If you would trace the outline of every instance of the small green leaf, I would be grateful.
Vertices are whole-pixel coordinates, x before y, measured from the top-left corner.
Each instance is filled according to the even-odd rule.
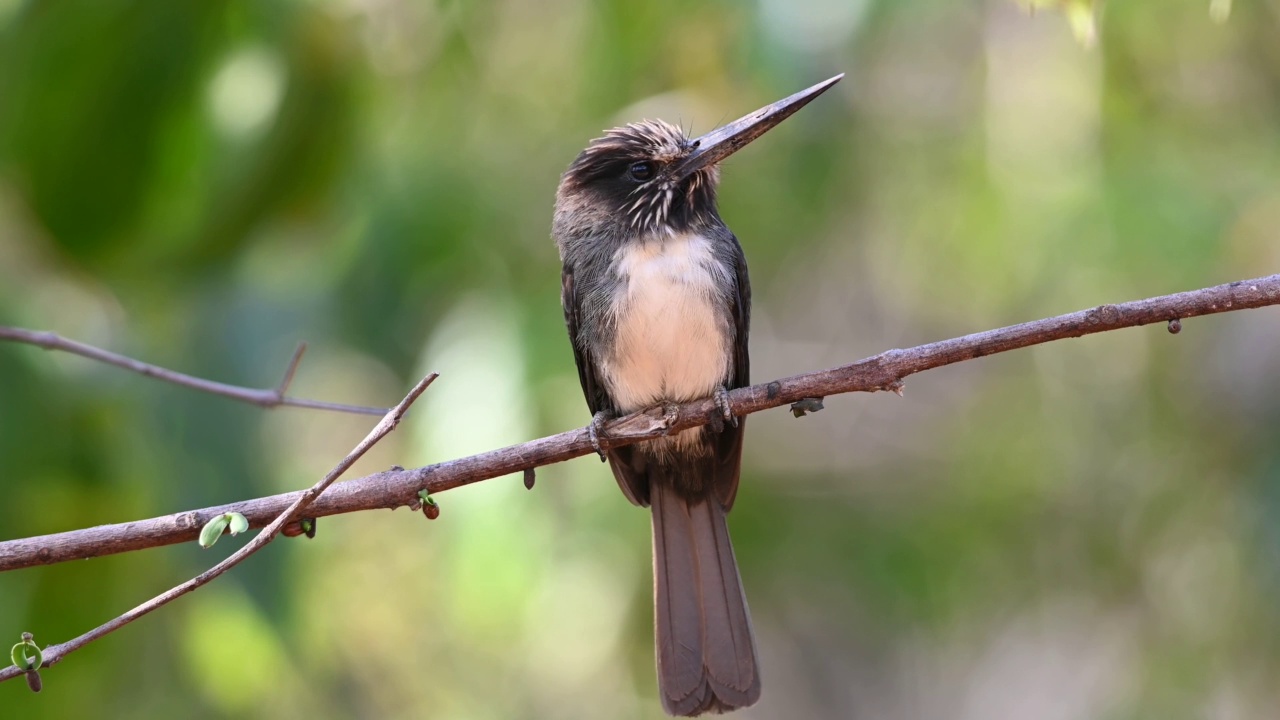
[[[43,665],[43,654],[39,646],[35,644],[30,633],[23,633],[22,640],[11,648],[11,662],[21,670],[37,669]]]
[[[249,529],[249,523],[246,517],[242,514],[233,512],[225,514],[229,517],[229,533],[233,536],[237,535]]]
[[[436,519],[440,513],[440,508],[435,499],[430,494],[428,490],[424,489],[419,491],[417,495],[421,502],[421,509],[424,515],[429,519]]]
[[[225,513],[212,518],[202,529],[199,538],[199,543],[203,548],[208,548],[213,546],[231,521],[230,514]]]

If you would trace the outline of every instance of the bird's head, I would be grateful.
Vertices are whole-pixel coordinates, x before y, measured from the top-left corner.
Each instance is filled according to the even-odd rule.
[[[611,129],[590,143],[563,175],[557,195],[557,222],[563,212],[574,220],[613,226],[624,234],[650,234],[666,229],[680,231],[705,215],[716,213],[715,196],[720,173],[716,164],[699,163],[694,167],[687,162],[699,149],[698,141],[690,139],[680,128],[660,120],[647,120]]]
[[[844,77],[840,75],[763,108],[697,138],[689,138],[680,128],[659,120],[647,120],[612,129],[590,143],[563,174],[557,193],[553,233],[563,242],[568,238],[606,233],[613,236],[640,237],[679,232],[717,218],[716,197],[720,162],[781,122]]]

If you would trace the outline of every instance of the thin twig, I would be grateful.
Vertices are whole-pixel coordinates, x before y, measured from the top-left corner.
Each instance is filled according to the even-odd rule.
[[[245,402],[266,408],[285,406],[378,416],[385,415],[387,409],[286,397],[286,393],[306,345],[300,344],[292,359],[281,384],[277,388],[261,389],[231,385],[196,377],[139,361],[116,353],[62,337],[54,333],[0,325],[0,341],[11,341],[33,345],[48,350],[59,350],[135,372],[142,375],[185,387]]]
[[[292,382],[307,347],[306,342],[299,342],[282,379],[275,392],[278,398],[282,400],[286,397],[288,389]]]
[[[296,518],[310,505],[339,477],[374,445],[394,429],[407,410],[436,378],[437,373],[431,373],[420,381],[399,404],[387,412],[363,440],[321,480],[307,490],[293,494],[296,498],[247,544],[211,568],[100,626],[66,642],[43,648],[43,667],[49,667],[59,662],[72,652],[124,626],[217,578],[272,541],[284,525]],[[10,665],[0,670],[0,682],[23,674],[26,670]]]
[[[745,415],[811,398],[850,392],[900,389],[902,379],[915,373],[984,356],[1072,337],[1178,319],[1280,304],[1280,274],[1263,278],[1093,309],[979,333],[902,350],[893,350],[841,367],[810,373],[730,391],[729,397],[735,416]],[[308,516],[315,517],[411,505],[421,489],[433,493],[594,453],[585,427],[521,444],[439,464],[407,470],[398,469],[350,480],[334,487],[309,508]],[[195,540],[203,524],[220,513],[237,512],[246,516],[252,527],[262,527],[294,501],[299,493],[287,493],[137,521],[0,542],[0,571],[95,557]],[[603,439],[611,446],[620,446],[706,423],[715,406],[713,399],[683,404],[676,423],[666,427],[658,410],[630,415],[607,424]]]

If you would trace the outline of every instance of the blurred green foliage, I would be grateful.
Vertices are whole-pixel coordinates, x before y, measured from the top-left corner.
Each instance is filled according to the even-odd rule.
[[[846,81],[725,166],[721,212],[746,246],[757,296],[752,366],[761,380],[850,361],[875,352],[1096,305],[1277,272],[1280,258],[1280,4],[1209,2],[1099,5],[1094,48],[1075,41],[1079,20],[1007,2],[575,2],[165,2],[0,0],[0,323],[47,329],[197,375],[258,387],[276,383],[298,339],[311,343],[294,388],[305,397],[390,406],[427,369],[443,373],[418,410],[354,472],[442,460],[586,424],[562,321],[549,216],[558,173],[600,128],[655,114],[702,131],[842,70]],[[798,420],[782,409],[751,418],[743,489],[731,521],[767,673],[762,703],[742,717],[1011,718],[1268,718],[1280,701],[1280,315],[1271,309],[1188,321],[1176,339],[1157,327],[1073,340],[931,372],[909,380],[905,401],[890,394],[828,398],[826,411]],[[46,670],[40,696],[16,681],[0,686],[0,717],[655,718],[647,515],[624,502],[604,466],[586,459],[543,469],[532,493],[514,476],[443,495],[437,522],[403,511],[325,519],[315,540],[283,540],[212,585]],[[369,419],[244,406],[21,345],[0,348],[0,539],[138,518],[307,486],[365,434]],[[56,643],[105,621],[233,551],[237,538],[202,552],[194,544],[0,575],[0,633]]]

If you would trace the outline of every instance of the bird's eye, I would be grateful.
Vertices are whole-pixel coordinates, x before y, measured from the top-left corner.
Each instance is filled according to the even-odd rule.
[[[643,161],[634,163],[628,168],[628,173],[631,178],[638,182],[645,182],[652,178],[655,173],[655,168],[652,162]]]

